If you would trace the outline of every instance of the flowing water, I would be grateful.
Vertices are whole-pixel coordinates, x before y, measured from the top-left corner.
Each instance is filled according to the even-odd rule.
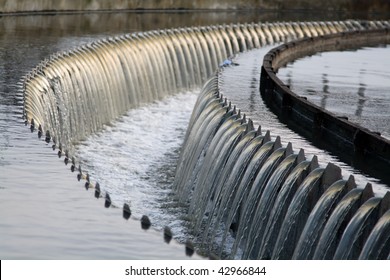
[[[266,107],[257,93],[259,85],[259,62],[271,47],[239,54],[234,60],[236,65],[222,68],[218,76],[219,92],[224,95],[245,114],[254,123],[250,125],[255,132],[260,124],[264,137],[249,133],[226,152],[216,149],[211,143],[228,143],[233,139],[227,131],[230,125],[218,129],[208,148],[206,144],[203,153],[207,156],[200,156],[198,162],[203,162],[197,177],[193,179],[194,196],[190,202],[190,209],[198,209],[195,216],[200,243],[207,241],[213,243],[206,250],[223,250],[219,253],[225,257],[290,259],[291,258],[323,258],[318,255],[314,256],[319,239],[321,245],[330,234],[322,234],[324,226],[342,218],[329,219],[329,216],[340,200],[348,191],[355,192],[354,188],[358,187],[361,195],[364,187],[369,183],[366,193],[373,186],[376,196],[382,197],[389,191],[389,187],[378,180],[367,176],[338,160],[338,158],[315,147],[309,142],[276,121],[276,117]],[[209,160],[208,155],[215,159],[213,163],[218,169],[212,169],[207,165]],[[332,245],[327,244],[327,249],[317,250],[319,252],[337,248],[337,243]],[[235,155],[235,150],[240,151],[240,157]],[[224,159],[223,164],[219,163],[219,158]],[[226,139],[222,140],[221,135],[226,135]],[[265,137],[269,142],[260,141]],[[383,206],[388,204],[384,198]],[[332,254],[324,258],[333,258]],[[318,168],[317,160],[322,168]],[[270,130],[270,135],[264,132]],[[373,218],[374,223],[379,219]]]
[[[125,203],[129,204],[132,210],[132,215],[139,219],[144,215],[148,215],[152,221],[158,221],[155,227],[161,230],[165,225],[174,228],[178,238],[185,242],[185,235],[178,230],[184,230],[183,226],[177,226],[184,222],[176,217],[183,215],[180,207],[176,206],[175,213],[170,213],[175,203],[172,199],[171,185],[174,174],[179,149],[184,137],[186,127],[197,95],[189,91],[130,111],[111,125],[106,127],[99,133],[90,137],[79,145],[76,152],[85,169],[89,171],[89,175],[101,185],[102,191],[108,192],[114,205],[121,206]]]
[[[80,45],[113,35],[153,29],[201,24],[211,24],[228,22],[232,15],[243,21],[259,20],[259,16],[254,14],[218,13],[108,13],[45,16],[39,15],[13,16],[0,16],[0,193],[0,255],[2,259],[119,259],[134,259],[185,258],[184,247],[177,245],[165,246],[162,234],[142,231],[138,221],[131,220],[126,221],[121,218],[122,214],[118,209],[104,209],[104,202],[93,198],[93,193],[85,191],[84,184],[77,182],[76,177],[56,154],[44,141],[39,141],[35,133],[31,134],[29,127],[24,126],[23,113],[23,98],[22,77],[43,60],[57,52],[62,52]],[[263,15],[271,20],[275,15]]]
[[[239,56],[237,59],[239,66],[225,68],[221,76],[221,92],[230,98],[228,99],[245,113],[247,117],[253,120],[255,126],[260,126],[263,131],[270,130],[272,137],[280,136],[283,144],[286,145],[290,142],[293,144],[293,148],[304,149],[306,156],[317,156],[320,163],[324,165],[328,162],[335,162],[346,171],[346,176],[353,174],[357,183],[364,184],[368,181],[375,184],[379,193],[383,195],[387,190],[386,186],[378,179],[362,176],[361,172],[356,170],[344,163],[340,162],[338,157],[327,152],[317,148],[311,143],[289,129],[283,124],[279,122],[276,116],[270,113],[268,109],[258,94],[260,70],[258,65],[262,63],[263,56],[273,47],[266,47],[259,50],[248,52]],[[353,79],[353,74],[348,71],[342,74]],[[237,77],[241,83],[233,82],[233,77]],[[382,111],[384,115],[387,111]],[[380,52],[377,56],[381,56]]]
[[[12,52],[14,43],[20,47],[15,59],[8,59],[2,66],[9,73],[3,81],[2,102],[1,189],[1,214],[2,258],[182,258],[184,249],[176,244],[169,246],[162,244],[162,237],[152,232],[145,233],[135,229],[130,235],[126,227],[134,228],[136,221],[120,219],[122,203],[128,203],[136,220],[145,214],[149,215],[155,228],[160,229],[168,225],[179,240],[195,237],[202,226],[203,212],[211,206],[187,205],[191,197],[208,198],[207,193],[224,205],[233,198],[217,191],[200,189],[192,190],[192,180],[201,185],[196,175],[209,173],[213,182],[226,178],[230,171],[206,170],[214,156],[202,162],[197,160],[204,151],[202,143],[220,152],[216,166],[221,166],[228,162],[233,174],[259,184],[265,184],[280,161],[290,159],[291,147],[281,148],[280,138],[269,144],[270,135],[261,136],[250,121],[243,121],[241,113],[219,97],[208,105],[200,99],[196,101],[193,93],[225,58],[236,52],[306,34],[318,34],[318,25],[298,28],[291,25],[234,25],[187,29],[179,29],[122,36],[94,41],[105,34],[123,33],[132,31],[126,18],[122,31],[105,30],[97,35],[96,30],[82,34],[83,28],[76,24],[63,34],[41,34],[37,37],[26,37],[25,30],[3,43],[5,57]],[[109,195],[112,209],[106,210],[96,205],[102,200],[92,201],[92,192],[81,192],[85,184],[77,183],[74,175],[59,164],[63,161],[52,150],[53,140],[61,155],[70,161],[73,154],[77,159],[77,165],[81,164],[78,175],[88,180],[86,186],[95,187],[98,180],[102,189],[96,196]],[[252,158],[261,158],[264,164],[253,165],[253,173],[246,175],[246,167],[233,164],[236,157],[248,161]],[[176,172],[187,171],[173,181],[181,141],[195,148],[187,151],[192,160],[186,160],[181,154]],[[193,132],[203,139],[198,143],[185,126],[202,128],[202,117],[208,122],[203,128],[204,134]],[[211,80],[204,89],[209,100],[213,100],[215,87],[220,81]],[[22,109],[24,81],[26,86],[25,112],[30,127],[23,127]],[[42,59],[56,51],[61,51],[41,63],[25,80],[19,80]],[[174,25],[169,21],[176,17],[170,15],[155,23],[161,27]],[[264,148],[250,148],[244,142],[252,139],[262,144]],[[220,216],[225,210],[218,204],[209,217]],[[352,22],[347,24],[340,24],[341,28],[358,28],[358,23]],[[27,60],[23,59],[27,49],[36,57]],[[76,45],[87,42],[87,46],[64,52]],[[230,184],[234,191],[238,186],[232,174]],[[381,226],[375,226],[376,238],[381,238]],[[231,218],[239,225],[241,212]],[[42,125],[42,139],[38,141],[36,135]],[[33,134],[26,133],[30,128],[34,118]],[[333,33],[331,23],[323,29]],[[372,248],[379,244],[370,236]],[[246,235],[237,239],[248,244]],[[364,250],[369,255],[374,251],[366,246]],[[234,243],[235,251],[241,248],[240,243]],[[215,230],[211,227],[207,232],[215,236]],[[228,246],[235,241],[228,238],[225,231]],[[195,110],[190,118],[192,105],[196,102]],[[225,15],[214,21],[219,22],[226,19]],[[12,64],[15,60],[21,63],[15,68]],[[220,126],[222,132],[212,136]],[[280,154],[268,158],[273,151]],[[142,22],[134,28],[143,29]],[[298,163],[297,170],[306,169]],[[241,154],[241,149],[247,149],[248,153]],[[216,190],[224,189],[221,183]],[[248,208],[240,211],[254,212]],[[286,181],[298,181],[289,177]],[[142,44],[142,49],[133,48]],[[209,225],[218,225],[213,220]],[[188,215],[187,208],[194,215]]]

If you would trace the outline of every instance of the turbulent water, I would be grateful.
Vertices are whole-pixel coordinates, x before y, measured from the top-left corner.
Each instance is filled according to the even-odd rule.
[[[88,171],[90,176],[101,185],[101,190],[110,194],[113,204],[121,208],[124,203],[129,203],[133,216],[139,218],[143,215],[148,215],[152,221],[156,221],[155,228],[162,229],[165,225],[173,228],[179,239],[186,240],[181,232],[185,228],[176,226],[184,222],[179,219],[181,209],[172,199],[173,197],[171,187],[173,180],[179,150],[184,138],[185,132],[197,95],[193,92],[184,93],[131,110],[124,116],[119,118],[109,126],[105,126],[101,132],[90,137],[79,145],[76,152],[83,167]]]
[[[169,246],[164,244],[162,233],[142,230],[138,220],[124,220],[120,209],[104,209],[104,200],[96,200],[91,192],[85,192],[84,183],[77,182],[76,177],[56,154],[43,140],[39,141],[35,132],[31,134],[29,127],[24,126],[23,113],[23,91],[21,79],[42,60],[59,51],[64,51],[86,43],[113,35],[143,30],[189,25],[193,22],[202,22],[206,24],[222,23],[231,17],[230,13],[193,14],[171,13],[167,14],[161,13],[103,13],[95,14],[86,14],[45,16],[35,15],[0,17],[0,156],[0,259],[177,259],[185,258],[184,248],[172,241]],[[235,17],[247,20],[256,19],[256,15],[234,13]]]
[[[95,187],[97,196],[105,196],[107,205],[130,207],[136,219],[146,214],[158,230],[168,225],[179,240],[194,239],[198,247],[207,254],[219,251],[219,256],[225,257],[224,246],[229,257],[236,258],[242,249],[242,258],[312,258],[317,244],[301,245],[299,237],[314,206],[326,189],[342,178],[341,169],[324,157],[323,167],[318,167],[317,156],[308,154],[306,160],[303,149],[295,155],[291,143],[283,147],[279,134],[291,134],[286,141],[297,142],[297,146],[310,146],[283,127],[277,131],[276,138],[268,132],[263,136],[260,129],[255,130],[262,120],[273,118],[259,100],[249,100],[249,116],[244,115],[248,108],[246,96],[255,93],[239,90],[247,84],[256,89],[257,67],[242,68],[239,63],[248,64],[252,59],[234,61],[232,55],[263,46],[305,36],[316,36],[348,30],[372,28],[383,23],[347,21],[343,22],[312,23],[242,24],[180,29],[131,34],[102,40],[64,53],[59,53],[38,65],[25,79],[25,117],[33,132],[38,126],[38,135],[45,135],[46,142],[53,141],[60,155],[65,155],[65,162],[72,160],[72,170],[78,166],[78,178],[86,178],[86,188]],[[225,76],[225,84],[218,73],[205,84],[190,115],[187,96],[166,99],[177,92],[194,88],[211,75],[217,65],[234,68],[251,80]],[[341,244],[337,247],[336,258],[354,246]],[[291,203],[277,195],[279,191],[291,193]],[[318,232],[318,246],[328,240]],[[129,109],[127,116],[118,119],[113,127],[111,122]],[[300,250],[307,252],[306,247],[312,249],[312,253],[301,256]],[[385,202],[378,209],[385,212],[388,206]],[[251,115],[256,116],[260,111],[263,116],[246,120]],[[356,253],[347,257],[359,257],[360,252],[356,248]],[[364,191],[370,194],[371,185],[367,185]],[[236,79],[240,81],[239,85],[228,83]],[[87,137],[89,142],[75,145]],[[297,187],[295,196],[289,185]],[[181,129],[188,124],[187,132]],[[275,201],[274,211],[270,208]],[[271,241],[274,235],[279,237]],[[279,213],[279,208],[286,210]]]
[[[21,106],[21,92],[15,95],[15,107],[9,106],[4,111],[11,112],[11,118],[6,115],[5,120],[13,119],[14,124],[10,129],[4,124],[5,130],[14,136],[4,138],[6,152],[2,152],[2,179],[3,185],[0,191],[5,191],[3,207],[5,216],[0,227],[7,242],[0,244],[7,257],[31,257],[39,244],[43,251],[38,257],[105,258],[125,257],[134,258],[150,257],[163,258],[170,254],[177,259],[175,244],[170,251],[156,245],[160,237],[149,235],[144,238],[137,232],[128,237],[127,222],[123,223],[119,209],[111,209],[103,214],[92,207],[84,206],[93,193],[87,191],[80,195],[68,186],[84,188],[84,183],[77,183],[72,174],[73,183],[61,172],[51,166],[61,162],[51,150],[51,144],[43,144],[46,129],[56,136],[57,146],[61,140],[77,149],[75,155],[84,175],[89,174],[93,183],[99,181],[102,191],[110,195],[114,208],[121,207],[124,202],[129,204],[136,219],[145,214],[151,217],[153,227],[160,229],[167,225],[171,227],[175,236],[181,240],[194,237],[188,231],[194,227],[186,222],[194,218],[186,214],[188,197],[173,195],[171,189],[181,142],[186,139],[186,129],[195,99],[194,92],[182,93],[175,97],[163,98],[158,91],[151,92],[147,89],[167,89],[173,86],[166,83],[171,77],[155,71],[146,57],[133,56],[143,60],[150,73],[143,72],[143,82],[147,81],[145,91],[152,95],[158,95],[160,100],[128,111],[124,103],[128,101],[123,96],[105,100],[114,104],[113,112],[121,106],[120,112],[128,112],[121,118],[115,113],[111,115],[110,123],[98,121],[79,125],[81,120],[93,120],[101,112],[99,107],[90,107],[80,94],[84,88],[90,94],[90,85],[104,94],[104,89],[120,89],[121,93],[128,92],[126,86],[137,87],[127,79],[125,87],[119,80],[120,72],[113,67],[120,61],[109,50],[112,46],[127,41],[130,37],[119,37],[90,44],[85,48],[52,56],[52,61],[47,60],[38,66],[29,78],[39,77],[27,106],[28,122],[36,113],[38,123],[44,126],[43,140],[36,141],[37,126],[32,136],[24,133],[22,138],[12,133],[21,134],[22,121]],[[184,80],[179,79],[180,73],[173,71],[179,88],[186,80],[194,87],[233,51],[244,50],[290,38],[288,30],[273,25],[255,28],[265,37],[256,35],[253,26],[244,25],[236,26],[231,25],[227,33],[236,35],[225,51],[217,48],[226,37],[217,34],[207,35],[209,28],[201,29],[206,34],[205,38],[187,48],[191,36],[200,36],[197,31],[181,39],[180,43],[183,49],[177,49],[178,65],[189,67],[183,59],[195,59],[194,50],[200,54],[200,49],[211,51],[211,55],[199,56],[197,65],[207,67],[185,72]],[[99,86],[92,85],[91,76],[84,71],[88,68],[96,70],[91,62],[97,58],[100,62],[96,64],[106,74],[93,78]],[[45,147],[43,152],[33,144],[25,146],[19,151],[14,147],[35,137],[36,144]],[[151,44],[156,33],[148,33],[144,47],[157,55]],[[73,65],[60,62],[63,57],[71,57],[83,52],[81,60],[73,60]],[[35,187],[33,196],[27,201],[24,195],[33,181]],[[58,41],[61,50],[74,39]],[[317,33],[316,29],[312,26],[304,29],[305,34]],[[116,215],[121,222],[112,221],[105,227],[106,220]],[[195,205],[189,207],[198,217],[202,213]],[[112,72],[118,80],[118,85],[108,78]],[[59,70],[65,70],[63,80],[56,76]],[[116,246],[127,242],[127,238],[132,239],[131,246]],[[89,56],[93,49],[98,49],[98,55],[93,58]],[[76,98],[70,97],[69,93],[72,88],[76,90]],[[21,240],[25,243],[17,250],[12,250]],[[136,72],[128,69],[124,76],[129,77]],[[100,207],[103,212],[103,200],[96,200]],[[227,238],[227,245],[232,247],[234,241]],[[20,201],[21,207],[13,205],[11,201]],[[87,242],[83,240],[86,236],[96,236]],[[349,28],[355,28],[357,23],[348,23]],[[280,143],[275,141],[272,149],[279,147]],[[34,234],[26,234],[30,228],[34,228]],[[105,106],[103,94],[99,105]],[[134,228],[135,221],[129,220],[130,227]],[[171,47],[171,53],[165,52],[166,57],[175,53]],[[71,122],[63,121],[71,114]],[[52,127],[41,120],[50,120]],[[96,245],[102,243],[101,247],[91,251]],[[47,93],[54,94],[44,101]],[[83,125],[90,125],[87,131],[83,129]],[[79,78],[87,78],[82,85]],[[79,131],[74,135],[70,134],[74,129]],[[76,219],[83,211],[87,212],[81,217]],[[20,179],[25,187],[20,189]],[[13,107],[20,113],[13,114]],[[143,38],[145,34],[140,33],[136,35]],[[158,80],[162,74],[166,79]],[[41,86],[43,80],[45,87],[43,91]],[[68,244],[75,244],[67,250]],[[49,64],[54,68],[45,69]],[[259,40],[251,40],[253,35]],[[122,232],[116,236],[115,230]],[[88,67],[82,69],[81,63]],[[185,35],[186,29],[180,29]],[[66,192],[72,192],[71,198]],[[39,234],[43,229],[46,234]],[[150,246],[143,246],[144,241]],[[158,248],[157,253],[151,248]],[[191,75],[197,79],[190,80]],[[251,74],[256,75],[256,69]],[[286,154],[291,152],[286,148]]]

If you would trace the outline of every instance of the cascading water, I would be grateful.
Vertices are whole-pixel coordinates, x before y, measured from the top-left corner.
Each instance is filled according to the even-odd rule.
[[[66,52],[55,54],[41,63],[27,75],[24,83],[25,93],[25,115],[27,120],[37,127],[41,126],[42,130],[50,132],[52,138],[65,149],[73,150],[74,143],[99,130],[105,124],[122,115],[129,109],[178,92],[200,86],[215,70],[220,62],[236,53],[262,46],[266,43],[270,44],[304,36],[314,36],[339,31],[353,30],[357,28],[374,27],[380,26],[379,22],[368,22],[346,21],[348,22],[306,23],[295,23],[241,24],[144,32],[100,40]]]
[[[295,249],[293,258],[298,259],[309,259],[313,257],[314,251],[328,218],[343,196],[345,196],[348,191],[356,187],[352,176],[347,180],[338,180],[327,189],[318,201],[309,216]]]
[[[185,184],[186,192],[185,197],[190,200],[189,215],[193,220],[194,230],[199,233],[199,243],[203,243],[206,251],[219,250],[221,256],[249,258],[271,259],[306,259],[359,258],[373,226],[386,229],[384,212],[389,211],[388,194],[374,199],[374,204],[368,211],[364,201],[374,196],[369,185],[364,189],[357,189],[352,176],[347,180],[342,180],[341,169],[330,162],[325,169],[318,166],[316,156],[306,161],[303,150],[295,155],[290,144],[283,148],[278,137],[272,142],[269,136],[261,136],[258,129],[241,130],[245,134],[235,141],[238,135],[230,133],[229,128],[235,129],[241,125],[243,121],[252,122],[242,118],[241,122],[229,122],[214,132],[214,138],[204,145],[204,149],[188,149],[197,155],[189,171],[196,171],[189,179],[192,184]],[[386,231],[380,235],[385,240],[384,248],[389,248]],[[225,103],[215,96],[218,103],[215,108],[224,108]],[[199,138],[209,132],[206,125],[204,130],[199,130]],[[226,241],[231,234],[234,238],[232,245],[227,245]],[[389,254],[388,249],[383,249],[381,255]],[[364,227],[364,237],[359,233]],[[217,235],[221,235],[222,241],[218,240]],[[384,208],[379,211],[379,203]],[[189,172],[178,169],[177,172]],[[372,236],[379,234],[373,231]],[[197,128],[193,125],[192,132]],[[208,104],[214,104],[212,99]],[[204,118],[198,118],[203,123]],[[195,157],[190,157],[190,163]],[[379,218],[383,215],[379,225]],[[370,248],[375,246],[371,242]],[[226,115],[228,110],[223,109]]]
[[[337,220],[336,216],[329,218],[337,206],[346,203],[351,208],[354,204],[348,199],[344,202],[344,197],[349,198],[349,192],[355,193],[355,184],[352,175],[349,180],[342,180],[340,168],[330,163],[326,168],[318,168],[316,156],[306,162],[302,149],[298,154],[293,153],[290,144],[285,148],[281,147],[279,139],[274,140],[279,143],[263,157],[254,155],[257,150],[259,155],[264,155],[261,150],[275,145],[269,138],[266,144],[259,141],[250,149],[244,150],[259,132],[254,129],[247,133],[246,144],[236,140],[237,134],[231,137],[226,126],[212,132],[205,127],[201,130],[197,129],[205,124],[202,119],[197,127],[189,126],[189,133],[201,133],[193,141],[198,144],[204,134],[208,134],[208,141],[205,145],[199,144],[202,148],[197,147],[197,151],[185,144],[181,155],[192,152],[197,157],[188,158],[184,156],[184,162],[179,161],[176,179],[176,187],[180,189],[181,172],[193,174],[185,179],[185,198],[189,199],[189,217],[194,219],[194,230],[199,236],[199,241],[207,252],[217,251],[221,257],[237,258],[282,259],[342,258],[341,252],[347,254],[345,258],[357,259],[371,230],[382,215],[365,215],[366,219],[357,214],[356,219],[359,226],[370,224],[369,229],[362,238],[358,230],[359,242],[354,241],[354,234],[348,232],[344,233],[344,243],[339,244],[341,237],[337,230],[331,234],[328,231]],[[319,29],[317,25],[311,25],[305,31],[312,35],[321,35],[327,32],[336,32],[324,25],[324,29]],[[348,213],[352,217],[357,209],[365,208],[364,200],[358,200],[355,210]],[[273,34],[273,38],[282,38],[287,35],[282,32],[277,33],[271,26],[269,30]],[[335,236],[333,243],[329,243],[327,248],[322,247],[328,236]],[[385,210],[390,209],[386,197],[376,199],[382,202]],[[342,27],[353,29],[360,28],[357,24],[348,23]],[[187,171],[179,168],[187,160],[191,166]],[[385,232],[380,237],[385,240],[384,249],[389,247]],[[384,217],[376,228],[385,228]],[[386,258],[390,251],[381,250],[382,258]],[[228,237],[233,235],[233,244],[226,244]],[[338,228],[343,233],[348,221]],[[322,257],[318,254],[322,251],[332,253]],[[216,95],[212,101],[206,99],[211,103],[221,97]],[[215,110],[220,110],[221,105],[216,105]],[[216,136],[211,140],[209,133]],[[347,253],[347,248],[355,253]],[[240,156],[235,153],[236,147]],[[338,221],[343,220],[340,216]]]
[[[193,233],[201,237],[198,243],[203,243],[206,251],[220,251],[220,255],[235,258],[240,250],[243,258],[302,258],[306,254],[308,258],[359,257],[387,257],[389,245],[385,244],[376,256],[373,251],[382,240],[389,241],[381,229],[388,230],[388,200],[378,198],[372,209],[379,209],[377,215],[362,214],[353,219],[349,217],[356,212],[349,212],[351,205],[359,213],[361,198],[349,200],[343,197],[332,212],[322,231],[318,230],[313,244],[305,245],[302,236],[307,235],[309,224],[314,224],[325,214],[317,213],[318,203],[329,203],[325,197],[341,177],[337,174],[339,170],[330,163],[327,168],[318,168],[316,157],[306,161],[302,150],[296,155],[291,146],[283,147],[279,138],[272,140],[269,132],[262,134],[247,117],[219,93],[218,74],[206,83],[196,103],[189,125],[177,166],[175,180],[172,187],[179,201],[188,207],[188,215]],[[345,22],[242,24],[145,32],[101,40],[67,52],[56,54],[36,67],[25,79],[25,115],[32,128],[38,127],[41,133],[46,131],[47,143],[52,139],[68,159],[73,154],[75,145],[130,109],[176,93],[200,86],[215,70],[220,62],[236,53],[258,47],[291,39],[365,28],[378,28],[389,23],[349,21]],[[352,241],[351,229],[364,226],[363,217],[369,217],[373,229],[371,234],[365,233],[363,238],[357,237]],[[334,233],[333,229],[345,229],[345,224],[336,223],[344,218],[354,222],[349,226],[338,245],[340,232]],[[332,253],[323,256],[324,249]],[[344,256],[347,246],[351,252]],[[231,234],[234,241],[227,242]],[[366,245],[360,248],[366,239]]]

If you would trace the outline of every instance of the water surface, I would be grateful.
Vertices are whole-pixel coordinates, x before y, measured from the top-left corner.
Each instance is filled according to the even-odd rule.
[[[307,97],[308,100],[323,108],[341,116],[346,116],[351,121],[369,129],[375,132],[379,132],[383,136],[390,140],[390,75],[389,64],[386,58],[390,57],[390,45],[385,46],[369,47],[356,50],[337,52],[326,52],[299,59],[283,68],[279,69],[278,76],[283,81],[290,86],[293,91],[299,95]]]
[[[291,130],[285,125],[279,122],[277,116],[273,114],[263,102],[259,92],[260,66],[264,56],[272,47],[271,46],[258,50],[254,50],[244,53],[238,55],[235,59],[239,66],[232,66],[223,68],[221,76],[222,82],[221,92],[226,96],[251,119],[252,119],[257,126],[261,125],[262,131],[270,130],[272,137],[280,136],[283,144],[286,146],[288,142],[291,142],[295,150],[304,149],[306,155],[309,159],[314,155],[318,156],[320,165],[324,166],[330,162],[334,163],[343,168],[343,175],[346,179],[352,174],[355,178],[357,184],[363,187],[369,182],[373,184],[377,193],[382,195],[389,190],[388,186],[382,183],[378,179],[367,176],[360,171],[344,163],[336,156],[316,147],[310,142]],[[303,68],[301,70],[302,76],[307,75],[311,75],[312,71]],[[318,87],[322,84],[313,82],[313,85]],[[346,87],[353,85],[352,81],[344,86]],[[381,91],[373,86],[373,91]],[[345,62],[336,64],[343,66]],[[387,70],[385,69],[383,75],[386,75]],[[355,98],[350,102],[356,102]],[[296,82],[298,85],[299,81],[297,78]],[[387,109],[384,113],[389,112]]]
[[[41,61],[52,53],[68,49],[103,37],[144,30],[183,26],[203,25],[230,22],[244,22],[274,20],[318,19],[318,16],[299,14],[264,14],[255,13],[108,13],[101,13],[82,15],[10,16],[0,17],[0,258],[5,259],[109,259],[185,258],[184,248],[174,243],[168,246],[164,244],[161,232],[140,230],[139,221],[122,219],[120,208],[105,209],[103,200],[93,198],[93,191],[85,191],[84,182],[77,182],[75,173],[71,173],[48,144],[37,138],[36,132],[30,133],[28,127],[24,126],[21,81],[22,77]],[[134,135],[133,141],[121,136],[105,139],[107,133],[92,136],[79,146],[84,163],[93,178],[104,180],[101,187],[113,194],[113,205],[120,207],[124,201],[131,203],[135,219],[148,210],[153,219],[160,221],[154,228],[160,228],[167,224],[176,229],[183,228],[181,216],[164,209],[175,209],[166,198],[170,192],[165,190],[173,169],[172,162],[177,154],[178,144],[186,127],[186,115],[190,114],[194,95],[190,93],[171,100],[166,100],[132,112],[105,129],[114,135],[122,130],[127,136]],[[258,102],[259,95],[256,83],[250,83],[249,95],[243,101],[250,99],[249,107]],[[179,106],[182,111],[179,115],[168,115],[172,110],[171,106]],[[249,69],[254,76],[247,76],[253,80],[259,70],[251,63]],[[139,179],[144,179],[139,190],[124,189],[139,183]],[[144,163],[145,157],[155,159],[146,169]],[[256,54],[256,66],[260,67],[261,55]],[[151,153],[142,154],[137,160],[138,153],[145,152],[151,147]],[[143,118],[155,113],[155,120]],[[272,126],[262,122],[265,129],[270,128],[272,132]],[[156,218],[160,213],[164,214],[160,220]],[[119,148],[113,157],[113,148]],[[170,129],[165,127],[169,118]],[[146,146],[131,145],[135,142]],[[121,158],[128,153],[130,158]],[[126,148],[136,149],[124,152]],[[101,160],[93,159],[92,154]],[[152,206],[143,204],[148,201]],[[129,124],[133,131],[128,130]]]

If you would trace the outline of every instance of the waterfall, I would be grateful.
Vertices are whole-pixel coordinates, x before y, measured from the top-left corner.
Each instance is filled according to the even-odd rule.
[[[348,191],[356,187],[356,185],[352,176],[350,176],[348,180],[338,180],[329,187],[320,198],[311,212],[303,229],[294,252],[294,259],[308,259],[312,258],[314,254],[314,250],[317,245],[324,227],[330,215],[343,196],[345,196]]]
[[[221,62],[236,53],[270,44],[304,36],[314,36],[331,32],[328,26],[341,31],[367,27],[375,28],[381,23],[348,21],[342,22],[312,23],[263,23],[237,24],[162,30],[135,33],[99,40],[68,51],[57,53],[42,62],[25,77],[24,86],[24,108],[26,120],[50,135],[53,140],[65,150],[73,151],[74,144],[101,129],[103,125],[124,114],[127,110],[181,91],[200,87],[213,73]]]
[[[241,116],[235,116],[230,110],[232,105],[219,94],[219,76],[218,72],[201,92],[191,120],[178,164],[174,186],[180,201],[188,204],[188,217],[192,222],[194,232],[198,235],[198,242],[206,252],[217,252],[220,257],[252,259],[328,259],[387,258],[389,254],[388,221],[387,211],[390,207],[387,197],[373,197],[371,186],[367,185],[365,189],[357,187],[352,176],[347,180],[342,180],[341,169],[330,162],[324,169],[319,167],[315,156],[306,161],[304,151],[294,152],[290,142],[285,148],[280,144],[280,137],[271,140],[269,131],[263,136],[260,127],[254,128],[251,120],[246,118],[244,112],[240,112]],[[271,24],[261,27],[262,32],[257,37],[259,44],[270,43],[306,36],[318,36],[348,30],[355,30],[362,27],[360,22],[353,21],[336,24],[328,23]],[[249,46],[242,43],[249,32],[238,37],[236,48],[242,50]],[[373,248],[379,248],[380,252],[375,253]],[[227,242],[232,236],[234,241]],[[382,240],[383,246],[379,247]]]
[[[387,198],[370,199],[370,190],[353,189],[346,193],[351,188],[352,182],[340,182],[340,169],[330,163],[326,168],[318,168],[316,156],[306,160],[302,150],[295,154],[291,143],[283,148],[279,137],[271,139],[269,130],[264,133],[225,97],[220,94],[218,72],[213,74],[221,62],[237,53],[267,45],[306,36],[314,36],[351,30],[389,26],[389,22],[369,22],[347,21],[341,22],[269,23],[236,24],[163,30],[129,34],[101,40],[64,52],[55,54],[43,61],[26,76],[24,84],[24,110],[26,121],[35,129],[46,133],[46,142],[52,141],[67,158],[73,153],[75,145],[130,109],[181,91],[197,88],[204,84],[191,117],[177,166],[175,180],[172,187],[181,203],[188,207],[188,215],[194,233],[205,250],[236,259],[240,250],[242,258],[386,258],[389,253],[388,235],[382,233],[389,228],[388,208],[390,204]],[[387,242],[377,254],[375,250],[383,240]],[[327,223],[321,227],[316,227],[319,221]],[[370,224],[368,233],[365,226],[368,219]],[[233,243],[227,242],[231,235],[234,239]],[[306,238],[314,238],[308,245]]]

